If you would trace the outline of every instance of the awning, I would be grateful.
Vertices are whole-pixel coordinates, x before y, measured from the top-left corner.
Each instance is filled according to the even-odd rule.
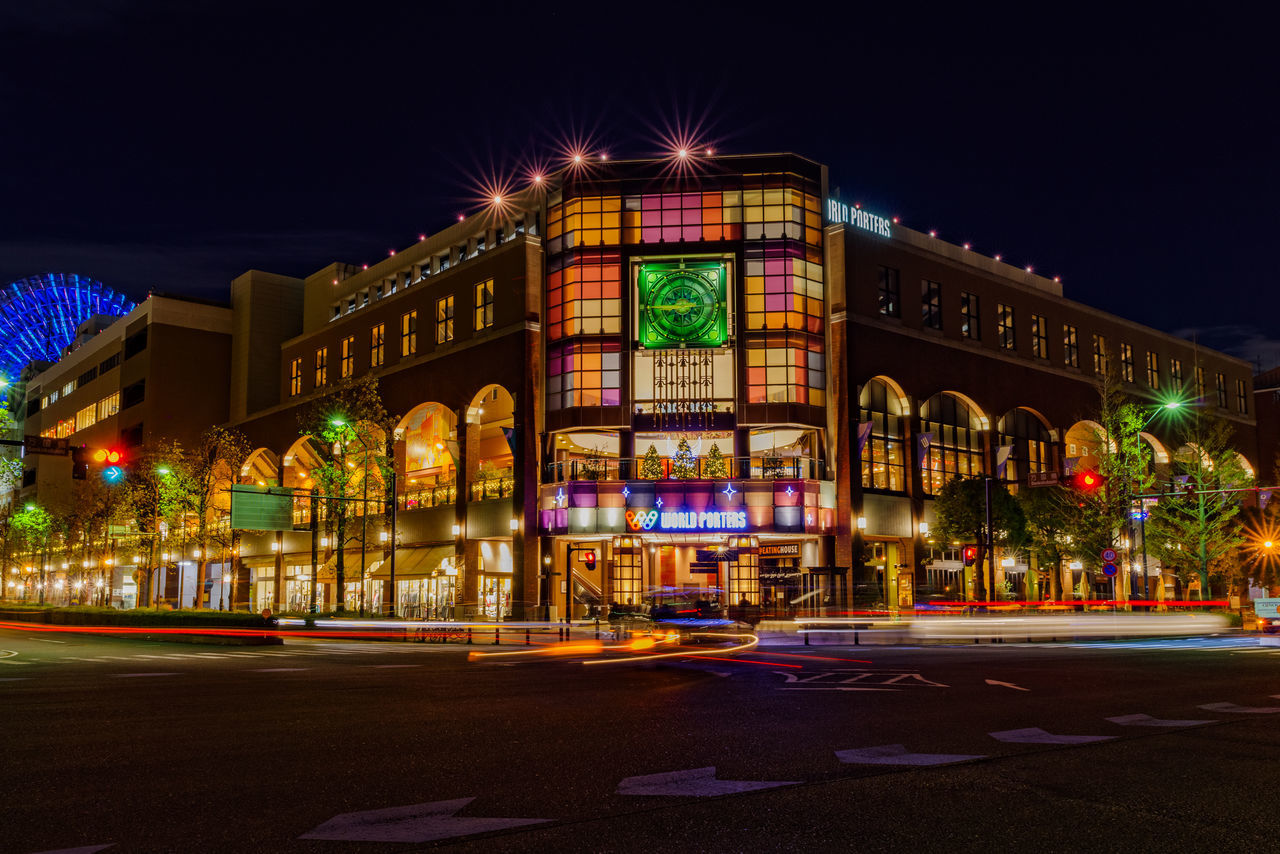
[[[429,577],[441,569],[441,564],[446,561],[452,562],[455,556],[455,549],[453,545],[417,548],[398,549],[395,554],[397,579],[413,577]],[[390,561],[384,561],[370,577],[382,579],[390,579]]]
[[[359,581],[361,554],[360,549],[344,551],[344,581]],[[337,552],[334,552],[320,568],[316,579],[323,582],[331,582],[336,581],[336,572]],[[367,576],[383,558],[382,551],[365,551],[365,571]]]

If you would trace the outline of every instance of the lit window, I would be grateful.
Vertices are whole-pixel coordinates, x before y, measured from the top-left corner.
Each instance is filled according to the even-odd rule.
[[[1092,340],[1093,366],[1095,375],[1102,375],[1107,372],[1108,364],[1106,350],[1105,339],[1101,334],[1093,333]]]
[[[1196,392],[1198,400],[1203,401],[1206,394],[1206,384],[1204,368],[1198,365],[1195,368]]]
[[[95,403],[78,410],[75,417],[75,430],[80,431],[96,423],[97,417],[97,407]]]
[[[290,396],[299,396],[302,392],[302,358],[298,357],[291,360],[290,371]]]
[[[938,330],[943,329],[943,317],[941,303],[941,284],[930,280],[922,280],[922,327]]]
[[[1221,373],[1216,373],[1216,380],[1217,404],[1220,408],[1226,408],[1228,404],[1227,397],[1227,391],[1225,375]]]
[[[442,344],[454,340],[454,297],[452,295],[436,300],[436,344]]]
[[[1047,336],[1047,326],[1045,318],[1040,315],[1033,314],[1031,317],[1032,337],[1032,348],[1034,357],[1040,359],[1048,359]]]
[[[1170,373],[1171,385],[1174,390],[1181,390],[1183,382],[1183,373],[1181,360],[1176,358],[1170,358]]]
[[[948,481],[958,476],[977,476],[984,472],[982,422],[978,414],[959,398],[947,393],[939,393],[925,402],[920,411],[922,438],[927,437],[927,445],[922,441],[918,447],[924,446],[924,459],[921,467],[924,490],[927,494],[937,495]]]
[[[1063,328],[1064,354],[1064,364],[1071,367],[1079,367],[1079,355],[1078,332],[1076,327],[1065,323]]]
[[[905,467],[904,432],[901,402],[896,392],[883,381],[872,379],[861,390],[859,425],[871,423],[870,432],[862,449],[861,464],[862,487],[866,488],[899,492],[905,491]]]
[[[1244,415],[1248,414],[1247,392],[1245,379],[1237,379],[1236,386],[1237,410],[1239,414]]]
[[[1158,353],[1148,351],[1147,356],[1147,383],[1151,389],[1159,389],[1159,372]]]
[[[322,387],[327,384],[327,348],[320,348],[315,351],[314,366],[314,388]]]
[[[474,318],[474,329],[479,330],[494,326],[494,298],[493,279],[479,283],[475,287]]]
[[[972,340],[981,340],[980,307],[979,296],[966,292],[961,292],[961,337]]]
[[[809,338],[807,347],[750,347],[746,348],[747,366],[747,403],[805,403],[816,406],[825,405],[825,362],[821,339]]]
[[[1121,377],[1124,382],[1134,383],[1134,362],[1132,346],[1126,343],[1121,343],[1120,347],[1121,363]]]
[[[352,376],[354,372],[354,336],[349,336],[342,339],[341,344],[340,373],[342,378],[346,378]]]
[[[120,400],[120,393],[117,391],[99,401],[98,404],[97,420],[102,420],[118,413]]]
[[[380,323],[375,325],[371,328],[370,341],[370,367],[375,368],[379,367],[385,363],[385,323]]]
[[[1015,316],[1013,307],[1003,304],[997,304],[997,323],[998,341],[1001,349],[1016,350],[1016,337]]]
[[[413,310],[402,315],[401,322],[401,342],[400,353],[401,357],[413,355],[417,353],[416,330],[417,311]]]

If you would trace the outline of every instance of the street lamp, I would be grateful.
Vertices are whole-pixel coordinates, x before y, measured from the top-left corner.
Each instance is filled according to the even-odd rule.
[[[1141,568],[1143,579],[1143,593],[1145,601],[1150,602],[1150,586],[1149,582],[1147,553],[1145,537],[1145,519],[1147,514],[1144,500],[1140,498],[1137,516],[1139,521],[1139,532],[1142,542],[1141,550],[1142,560]],[[1172,398],[1155,408],[1150,414],[1138,432],[1143,432],[1152,422],[1161,413],[1179,409],[1184,405],[1180,399]],[[1132,524],[1133,513],[1130,513],[1130,523]]]

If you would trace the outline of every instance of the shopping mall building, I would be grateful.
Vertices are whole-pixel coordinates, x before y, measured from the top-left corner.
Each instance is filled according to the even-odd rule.
[[[298,530],[243,536],[238,561],[241,605],[301,610],[316,576],[324,605],[374,606],[389,599],[393,551],[397,612],[413,617],[455,619],[579,615],[593,605],[640,609],[657,601],[710,602],[783,614],[822,604],[908,607],[927,598],[972,596],[973,580],[952,543],[937,542],[932,498],[952,476],[991,473],[1015,488],[1089,462],[1095,439],[1096,379],[1110,359],[1129,393],[1142,400],[1179,388],[1232,423],[1241,455],[1257,467],[1250,365],[1067,299],[1061,284],[830,196],[826,167],[794,154],[578,163],[368,267],[333,263],[303,281],[251,270],[232,285],[228,422],[257,447],[241,474],[242,483],[309,489],[318,446],[298,433],[298,413],[346,379],[375,374],[387,410],[398,415],[384,443],[395,463],[396,541],[380,512],[342,554],[346,590],[336,590],[338,544],[326,540],[314,565],[304,518]],[[1016,554],[1001,556],[1000,577],[1020,597],[1046,590],[1039,566]],[[358,452],[349,458],[376,496],[390,485]],[[1157,422],[1145,435],[1160,466],[1175,452]],[[1067,567],[1061,587],[1075,591],[1087,570]]]

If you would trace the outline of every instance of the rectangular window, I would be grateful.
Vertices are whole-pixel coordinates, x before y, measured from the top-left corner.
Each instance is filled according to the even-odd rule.
[[[76,383],[73,381],[67,383],[62,387],[61,392],[62,396],[64,397],[70,394],[75,391],[76,387]]]
[[[1195,368],[1195,376],[1197,400],[1204,401],[1206,393],[1206,385],[1204,367],[1197,365]]]
[[[379,367],[385,363],[385,323],[381,323],[371,327],[370,340],[370,367],[375,368]]]
[[[100,363],[99,368],[99,373],[102,374],[119,365],[121,361],[121,354],[117,352]]]
[[[494,326],[494,300],[493,279],[475,285],[474,328],[480,330]]]
[[[436,301],[436,344],[442,344],[454,340],[454,297],[450,295]]]
[[[1158,353],[1148,351],[1147,356],[1147,382],[1150,388],[1155,389],[1159,389],[1159,372]]]
[[[1016,350],[1016,338],[1015,315],[1013,307],[1003,304],[997,304],[998,336],[999,345],[1002,349],[1011,350]]]
[[[880,265],[878,276],[878,292],[879,314],[890,317],[900,317],[900,289],[899,270]]]
[[[342,339],[341,343],[340,374],[341,378],[351,377],[354,372],[354,336],[349,336]]]
[[[1228,404],[1227,397],[1227,390],[1225,376],[1221,373],[1216,373],[1216,382],[1217,404],[1220,408],[1226,408]]]
[[[42,408],[46,408],[59,399],[59,393],[56,389],[43,399],[43,403]]]
[[[314,364],[314,388],[320,388],[327,384],[327,348],[320,348],[315,351]]]
[[[938,330],[943,329],[943,318],[941,304],[941,287],[940,283],[928,280],[922,280],[922,327]]]
[[[1093,367],[1095,375],[1102,375],[1107,372],[1108,364],[1106,349],[1105,339],[1101,334],[1093,333],[1092,338]]]
[[[1134,382],[1134,361],[1132,347],[1126,343],[1120,344],[1121,366],[1121,377],[1123,381],[1131,383]]]
[[[118,413],[120,406],[120,396],[119,392],[114,392],[98,402],[97,407],[97,420],[102,420]]]
[[[145,327],[124,340],[124,359],[127,360],[146,349],[147,345],[147,328]]]
[[[961,331],[962,337],[973,340],[981,340],[981,331],[979,309],[979,297],[973,293],[961,292]]]
[[[1237,379],[1236,386],[1237,410],[1240,415],[1248,415],[1248,408],[1246,388],[1246,382],[1242,379]]]
[[[98,372],[97,367],[93,367],[80,375],[77,380],[77,387],[81,387],[96,379]]]
[[[1180,390],[1183,382],[1182,364],[1180,359],[1174,358],[1170,358],[1170,376],[1172,389],[1176,391]]]
[[[402,358],[416,354],[417,350],[416,339],[416,329],[417,311],[413,310],[402,315],[401,322],[401,335],[400,354]]]
[[[299,396],[302,392],[302,358],[298,357],[291,360],[290,375],[290,396]]]
[[[1031,317],[1033,357],[1041,359],[1048,359],[1047,338],[1047,326],[1045,318],[1040,315],[1033,314]]]
[[[75,430],[80,431],[96,423],[96,404],[91,404],[77,411],[75,418]]]
[[[1063,329],[1064,359],[1064,364],[1068,366],[1077,368],[1079,367],[1078,338],[1078,331],[1076,327],[1065,323]]]

